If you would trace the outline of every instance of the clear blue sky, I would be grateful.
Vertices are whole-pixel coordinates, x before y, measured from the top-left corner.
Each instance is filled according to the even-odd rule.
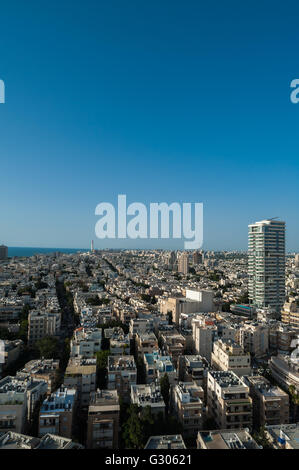
[[[94,227],[98,218],[93,213],[98,202],[116,202],[117,194],[127,194],[128,202],[204,202],[204,249],[247,249],[247,224],[264,218],[277,216],[287,222],[287,249],[299,251],[299,106],[290,102],[290,81],[299,77],[299,1],[208,1],[145,0],[73,1],[12,0],[0,4],[0,77],[6,84],[6,104],[0,104],[0,241],[10,246],[88,247],[93,237],[96,247],[109,246],[95,238]],[[142,241],[125,246],[152,246]]]

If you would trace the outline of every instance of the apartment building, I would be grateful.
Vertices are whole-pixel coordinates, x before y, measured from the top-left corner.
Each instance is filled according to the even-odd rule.
[[[228,371],[230,370],[240,377],[244,375],[249,375],[251,372],[250,357],[250,353],[245,353],[243,349],[239,344],[232,340],[225,340],[221,339],[213,343],[213,351],[211,357],[211,365],[217,370],[224,371]]]
[[[61,325],[61,313],[57,312],[38,311],[34,310],[29,313],[28,318],[28,341],[29,345],[32,345],[38,341],[46,336],[56,336],[59,334]]]
[[[249,224],[249,259],[248,263],[249,267],[249,298],[253,306],[260,308],[271,307],[278,316],[285,301],[285,222],[271,219]]]
[[[286,324],[292,327],[293,328],[299,329],[299,308],[296,301],[295,300],[291,300],[291,301],[285,303],[281,312],[281,321]]]
[[[89,449],[99,449],[103,448],[110,449],[118,449],[119,419],[120,410],[118,394],[116,390],[98,390],[92,393],[88,410],[87,435],[86,447]]]
[[[288,390],[288,389],[292,384],[299,393],[299,365],[297,357],[293,359],[291,356],[285,356],[280,355],[276,356],[272,356],[269,362],[269,366],[273,377],[280,385],[284,390]]]
[[[249,387],[251,397],[253,401],[253,427],[257,430],[266,425],[272,425],[285,424],[289,422],[289,398],[288,394],[278,387],[272,385],[264,376],[250,376],[248,377],[244,377],[244,381]]]
[[[178,267],[178,272],[183,273],[181,274],[187,275],[189,271],[189,258],[187,253],[182,253],[178,258],[178,263],[177,261]]]
[[[206,359],[210,364],[213,347],[213,343],[216,338],[217,340],[217,326],[212,322],[208,323],[203,319],[196,319],[192,321],[192,333],[194,344],[195,349],[197,353]]]
[[[59,360],[55,359],[37,359],[28,362],[21,371],[17,372],[17,376],[30,377],[34,379],[39,380],[46,382],[48,387],[47,392],[49,394],[53,391],[55,386],[58,372],[59,368]]]
[[[172,450],[181,449],[186,449],[186,446],[183,439],[182,435],[162,435],[160,436],[151,436],[148,440],[144,448],[144,449],[148,449],[152,450],[157,449],[174,449]]]
[[[155,351],[151,354],[144,354],[144,359],[146,378],[146,383],[149,384],[158,378],[158,381],[163,377],[165,373],[168,375],[169,381],[171,385],[175,384],[177,380],[177,372],[173,365],[171,356],[163,356],[157,351]]]
[[[129,355],[130,353],[130,339],[129,335],[125,335],[123,329],[119,327],[114,327],[116,328],[106,329],[104,331],[105,338],[109,338],[110,342],[110,351],[111,355],[119,356],[120,355]]]
[[[0,340],[0,378],[2,377],[3,371],[9,367],[13,362],[17,360],[21,353],[22,353],[24,345],[23,341],[19,339],[20,340]]]
[[[249,394],[249,388],[233,371],[208,371],[207,384],[207,399],[208,413],[209,417],[213,419],[219,429],[238,429],[248,427],[250,430],[252,426],[252,400]]]
[[[202,428],[204,416],[204,402],[203,404],[204,396],[204,390],[194,382],[180,382],[173,388],[172,395],[172,404],[174,411],[176,417],[183,427],[183,435],[190,437],[195,436],[198,430]]]
[[[135,343],[138,354],[139,357],[143,357],[146,353],[150,354],[154,352],[159,350],[158,341],[156,336],[153,332],[147,333],[138,333],[140,332],[136,333]]]
[[[0,436],[0,449],[6,450],[17,450],[36,449],[43,450],[76,449],[82,449],[84,448],[81,444],[74,442],[70,439],[64,438],[64,437],[51,434],[46,434],[41,438],[34,437],[10,431]]]
[[[217,309],[214,303],[214,292],[210,290],[198,290],[186,289],[185,297],[170,297],[166,299],[160,299],[159,303],[159,307],[160,313],[166,315],[171,312],[173,322],[178,325],[180,320],[181,314],[183,313],[187,314],[201,312],[213,312]]]
[[[64,386],[68,388],[77,390],[77,398],[78,402],[82,408],[88,407],[91,393],[96,391],[97,360],[94,358],[70,357],[65,373],[64,378]]]
[[[181,334],[175,331],[174,332],[170,331],[163,331],[160,336],[162,345],[163,354],[167,355],[171,357],[174,365],[177,367],[178,357],[183,354],[186,346],[186,338]]]
[[[208,365],[206,361],[202,356],[198,355],[182,355],[179,359],[179,380],[185,382],[193,382],[205,389],[206,378]]]
[[[39,437],[49,433],[65,437],[70,439],[72,438],[73,428],[75,420],[76,408],[76,397],[77,393],[76,389],[69,389],[63,386],[61,386],[58,390],[54,392],[44,400],[41,406],[39,414]]]
[[[292,327],[288,325],[281,323],[273,323],[269,328],[269,346],[271,351],[275,351],[279,354],[288,355],[292,350],[292,341],[297,338],[298,332]]]
[[[137,405],[143,409],[148,406],[150,407],[153,415],[157,415],[161,412],[165,416],[165,403],[161,394],[161,388],[158,382],[156,381],[148,384],[131,385],[131,403]]]
[[[6,432],[10,430],[16,432],[23,432],[26,428],[27,423],[31,420],[33,412],[37,403],[47,392],[47,382],[35,380],[31,378],[14,377],[8,376],[0,380],[0,432]]]
[[[96,352],[101,351],[102,332],[101,328],[85,329],[82,326],[74,331],[74,335],[70,343],[70,356],[75,357],[92,358],[95,356]]]
[[[235,430],[226,430],[200,431],[197,436],[197,449],[218,450],[226,450],[257,449],[261,449],[261,446],[258,445],[249,432],[247,428],[243,429]]]
[[[146,333],[150,333],[153,329],[153,321],[145,318],[136,318],[130,320],[129,330],[130,338],[134,338],[137,333],[142,333],[142,334]]]
[[[131,386],[136,385],[137,377],[137,368],[135,363],[134,356],[130,355],[125,356],[108,356],[108,382],[107,386],[108,390],[116,390],[121,398],[122,397],[125,402],[130,402]]]
[[[290,449],[298,451],[299,447],[299,423],[295,423],[293,424],[283,424],[272,426],[266,426],[265,431],[266,436],[270,442],[270,443],[274,449]]]
[[[264,356],[268,352],[269,348],[269,326],[256,323],[246,323],[238,329],[238,333],[237,335],[239,343],[244,350],[257,358]]]

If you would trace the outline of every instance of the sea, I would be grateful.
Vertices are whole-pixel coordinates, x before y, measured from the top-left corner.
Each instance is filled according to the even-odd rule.
[[[59,252],[69,254],[80,252],[85,252],[89,251],[86,247],[85,249],[73,248],[51,248],[29,247],[8,247],[8,257],[29,257],[38,254],[50,254],[54,252]]]

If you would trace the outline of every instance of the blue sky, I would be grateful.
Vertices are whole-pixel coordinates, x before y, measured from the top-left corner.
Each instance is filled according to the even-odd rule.
[[[290,81],[299,77],[299,6],[297,1],[231,1],[129,1],[13,1],[1,3],[0,28],[0,77],[6,84],[6,104],[0,104],[0,151],[1,175],[0,198],[0,241],[10,246],[69,247],[88,247],[93,237],[96,247],[119,246],[157,246],[143,240],[108,243],[96,239],[94,229],[98,217],[94,215],[96,205],[102,201],[116,203],[118,194],[126,194],[129,202],[204,202],[204,249],[247,249],[247,224],[264,218],[277,216],[287,222],[287,250],[299,250],[299,157],[299,106],[290,102]],[[170,242],[159,245],[180,248],[182,244]]]

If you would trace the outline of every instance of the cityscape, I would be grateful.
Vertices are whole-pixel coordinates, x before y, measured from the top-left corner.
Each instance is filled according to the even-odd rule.
[[[24,257],[8,257],[8,247],[0,246],[0,375],[0,449],[196,449],[298,449],[299,421],[299,254],[286,254],[285,243],[286,223],[275,218],[251,223],[248,228],[248,252],[218,252],[199,250],[96,250],[92,240],[90,250],[71,253],[53,252]]]
[[[34,456],[40,469],[46,457],[34,451],[48,451],[48,465],[61,465],[54,450],[78,450],[70,454],[78,467],[119,465],[141,469],[154,465],[197,465],[201,468],[237,461],[243,470],[246,449],[254,467],[261,456],[282,458],[288,450],[299,450],[299,174],[298,137],[299,121],[298,0],[277,1],[129,0],[17,0],[1,3],[0,58],[0,447],[0,468],[6,470],[9,462]],[[93,461],[85,456],[96,451]]]

